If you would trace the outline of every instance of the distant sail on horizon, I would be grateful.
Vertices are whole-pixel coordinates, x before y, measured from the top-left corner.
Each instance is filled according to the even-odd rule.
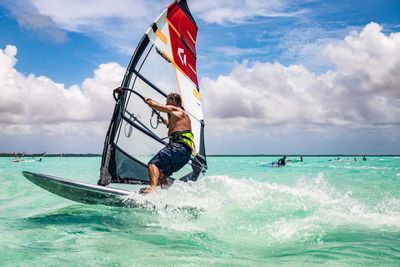
[[[123,92],[118,97],[114,95],[116,102],[111,122],[106,135],[102,157],[99,184],[104,185],[115,183],[148,184],[147,162],[168,142],[166,135],[167,130],[164,125],[159,125],[159,114],[151,109],[143,102],[143,97],[149,97],[157,102],[165,103],[168,93],[179,93],[182,99],[182,105],[191,119],[192,129],[196,151],[187,165],[173,175],[169,180],[178,179],[184,181],[196,181],[200,173],[206,171],[207,167],[204,138],[204,122],[201,103],[201,98],[196,69],[196,47],[197,25],[189,10],[186,0],[175,0],[164,10],[144,34],[133,55],[127,69],[121,85]]]

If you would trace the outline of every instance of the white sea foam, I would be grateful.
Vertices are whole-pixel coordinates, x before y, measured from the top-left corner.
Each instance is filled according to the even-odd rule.
[[[159,214],[159,226],[178,231],[205,231],[226,240],[235,239],[235,243],[249,240],[269,245],[271,241],[284,242],[288,240],[306,240],[310,238],[319,239],[327,232],[332,231],[337,228],[384,229],[388,231],[400,231],[400,199],[392,198],[383,200],[376,205],[368,205],[353,197],[351,191],[341,192],[327,182],[321,174],[313,178],[306,178],[300,179],[293,185],[254,181],[250,179],[235,179],[228,176],[208,176],[195,183],[187,183],[177,182],[167,190],[157,189],[157,193],[142,196],[135,194],[131,195],[137,202],[154,206]],[[193,209],[200,214],[195,219],[187,213],[192,213]]]
[[[391,167],[387,167],[383,166],[382,167],[372,166],[344,166],[341,168],[348,169],[365,170],[388,170],[392,169]]]

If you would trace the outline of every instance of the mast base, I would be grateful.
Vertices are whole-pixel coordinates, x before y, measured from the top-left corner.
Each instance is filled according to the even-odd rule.
[[[102,171],[100,175],[100,177],[97,183],[99,185],[104,186],[108,186],[106,185],[110,184],[112,178],[110,174],[106,171],[104,172]]]

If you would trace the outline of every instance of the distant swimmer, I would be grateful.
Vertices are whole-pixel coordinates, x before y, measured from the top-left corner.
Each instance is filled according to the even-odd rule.
[[[354,161],[357,161],[357,158],[354,158]]]
[[[284,157],[278,160],[278,165],[283,166],[287,165],[286,164],[286,156],[284,156]]]
[[[300,161],[303,162],[303,156],[300,156]]]
[[[364,157],[363,155],[363,159],[361,160],[366,161],[367,160],[365,155]]]

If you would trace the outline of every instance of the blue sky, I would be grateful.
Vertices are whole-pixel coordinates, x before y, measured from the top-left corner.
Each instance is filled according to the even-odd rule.
[[[400,153],[399,131],[400,113],[396,107],[400,106],[399,88],[392,82],[398,78],[399,55],[400,1],[287,1],[283,0],[265,1],[233,1],[189,0],[188,2],[199,28],[197,45],[198,55],[197,69],[203,92],[204,111],[207,122],[207,150],[212,154],[283,153]],[[0,67],[9,72],[0,76],[3,95],[0,94],[0,121],[2,125],[0,151],[5,152],[21,151],[78,152],[101,152],[104,133],[112,107],[110,91],[119,84],[123,72],[137,43],[146,29],[170,1],[121,0],[115,4],[111,1],[58,1],[26,0],[10,1],[0,1],[0,48],[4,57]],[[53,101],[61,103],[66,110],[58,115],[47,116],[54,107],[46,102],[47,90],[55,94]],[[15,111],[11,96],[21,94],[25,96],[35,90],[35,96],[28,99],[20,98],[26,107]],[[80,112],[69,109],[78,108],[80,102],[94,105]],[[99,116],[94,98],[107,107]],[[215,99],[227,99],[226,105],[217,104]],[[94,86],[103,88],[94,96]],[[78,98],[69,105],[65,99]],[[386,66],[376,66],[377,62]],[[259,142],[246,142],[255,139]],[[21,88],[17,93],[14,88]]]

